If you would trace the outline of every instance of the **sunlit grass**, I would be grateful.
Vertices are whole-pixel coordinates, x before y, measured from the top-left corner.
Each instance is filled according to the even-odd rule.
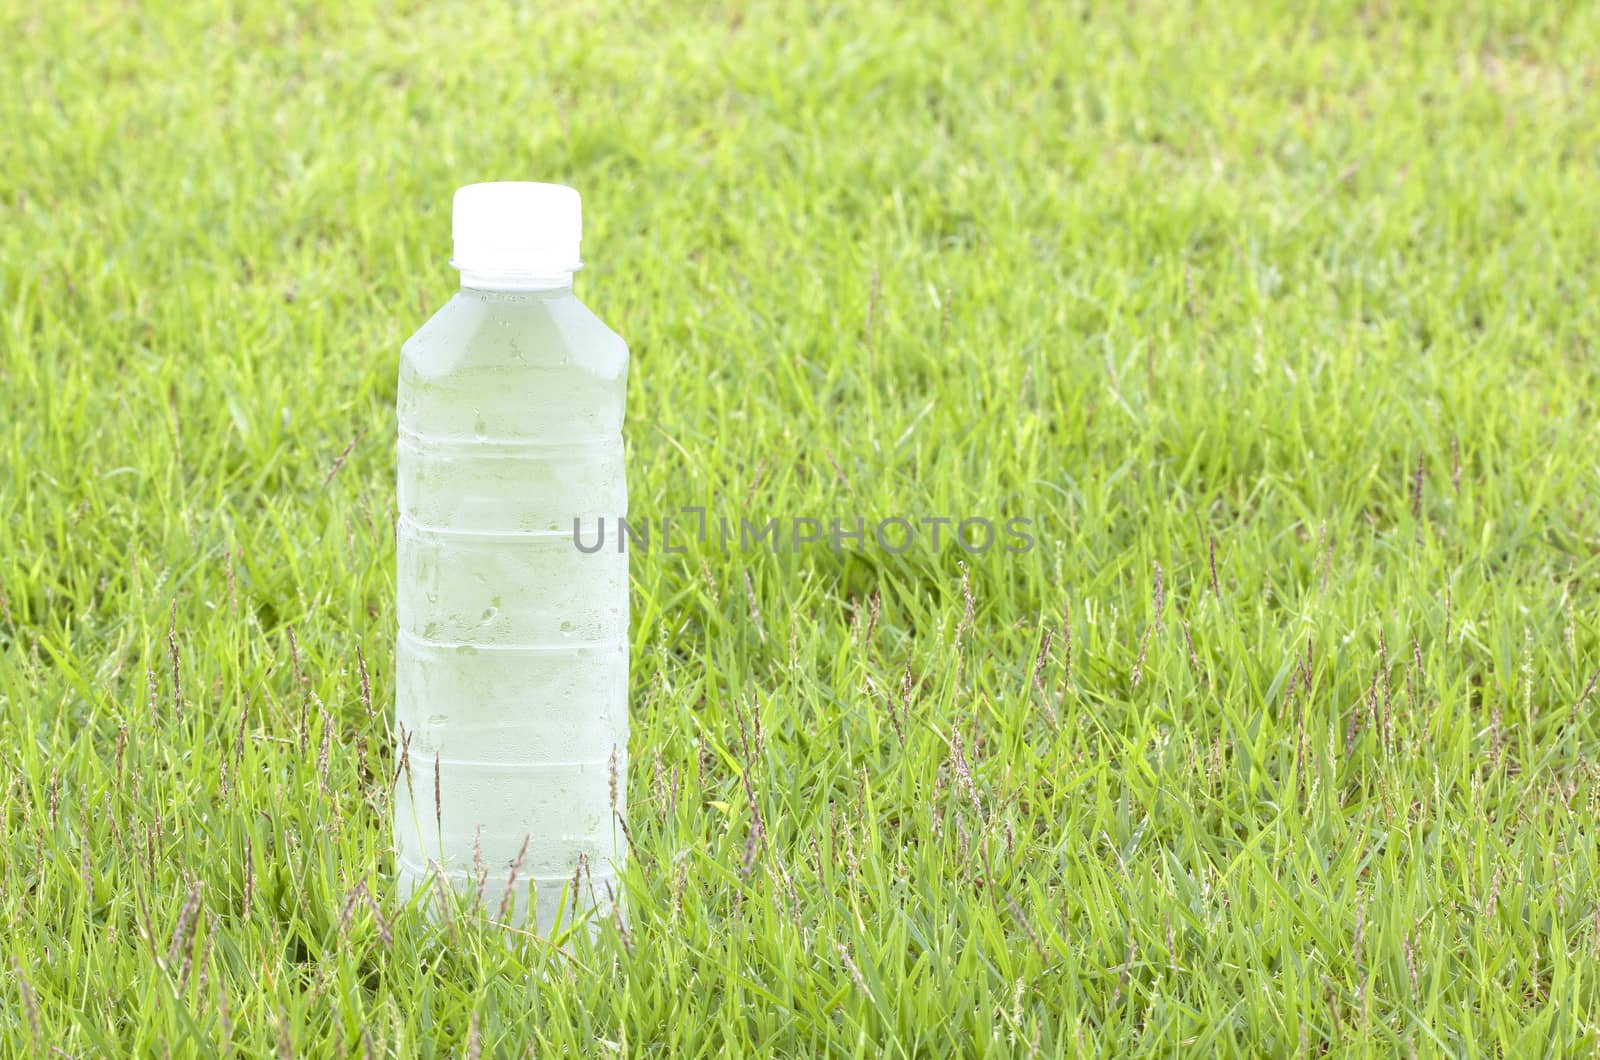
[[[880,1054],[1565,1053],[1600,1042],[1600,892],[1594,824],[1600,778],[1597,281],[1600,9],[1585,4],[1175,5],[846,7],[609,5],[514,14],[494,7],[39,5],[4,3],[0,263],[0,1052],[93,1055],[800,1053]],[[584,298],[633,345],[628,450],[633,513],[655,519],[693,505],[730,518],[1028,517],[1039,546],[1025,553],[863,549],[635,555],[627,919],[561,945],[395,899],[389,838],[393,607],[393,401],[399,343],[450,293],[448,202],[456,185],[495,177],[566,180],[586,196]]]

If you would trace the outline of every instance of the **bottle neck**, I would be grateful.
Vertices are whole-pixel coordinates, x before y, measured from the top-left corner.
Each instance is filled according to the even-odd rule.
[[[529,291],[549,291],[572,290],[573,276],[570,272],[563,275],[543,277],[483,273],[461,270],[461,289],[466,290],[478,290],[498,292]]]
[[[541,268],[534,271],[517,271],[489,266],[469,266],[453,259],[451,264],[459,271],[462,289],[493,291],[546,291],[571,290],[574,273],[581,263],[568,268]]]

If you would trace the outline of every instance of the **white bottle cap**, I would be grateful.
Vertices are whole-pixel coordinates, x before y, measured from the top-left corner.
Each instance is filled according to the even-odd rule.
[[[454,267],[463,271],[496,275],[550,277],[571,273],[580,267],[581,201],[578,191],[565,185],[533,182],[488,182],[462,186],[456,191],[453,202]]]

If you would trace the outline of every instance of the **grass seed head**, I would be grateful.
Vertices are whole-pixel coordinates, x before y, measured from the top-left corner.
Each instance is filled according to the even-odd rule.
[[[35,1053],[43,1047],[43,1035],[40,1014],[36,997],[30,982],[25,974],[19,958],[12,956],[12,965]]]

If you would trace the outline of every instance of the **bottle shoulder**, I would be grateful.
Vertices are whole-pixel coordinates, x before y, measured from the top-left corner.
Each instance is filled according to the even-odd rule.
[[[481,292],[460,290],[402,344],[402,364],[424,375],[477,368],[582,369],[607,379],[625,374],[628,355],[626,342],[569,290],[557,296],[544,292]]]
[[[401,430],[434,439],[563,442],[615,439],[620,433],[624,413],[628,352],[621,339],[570,293],[531,292],[503,294],[463,291],[436,312],[402,347],[397,392],[397,413]]]

